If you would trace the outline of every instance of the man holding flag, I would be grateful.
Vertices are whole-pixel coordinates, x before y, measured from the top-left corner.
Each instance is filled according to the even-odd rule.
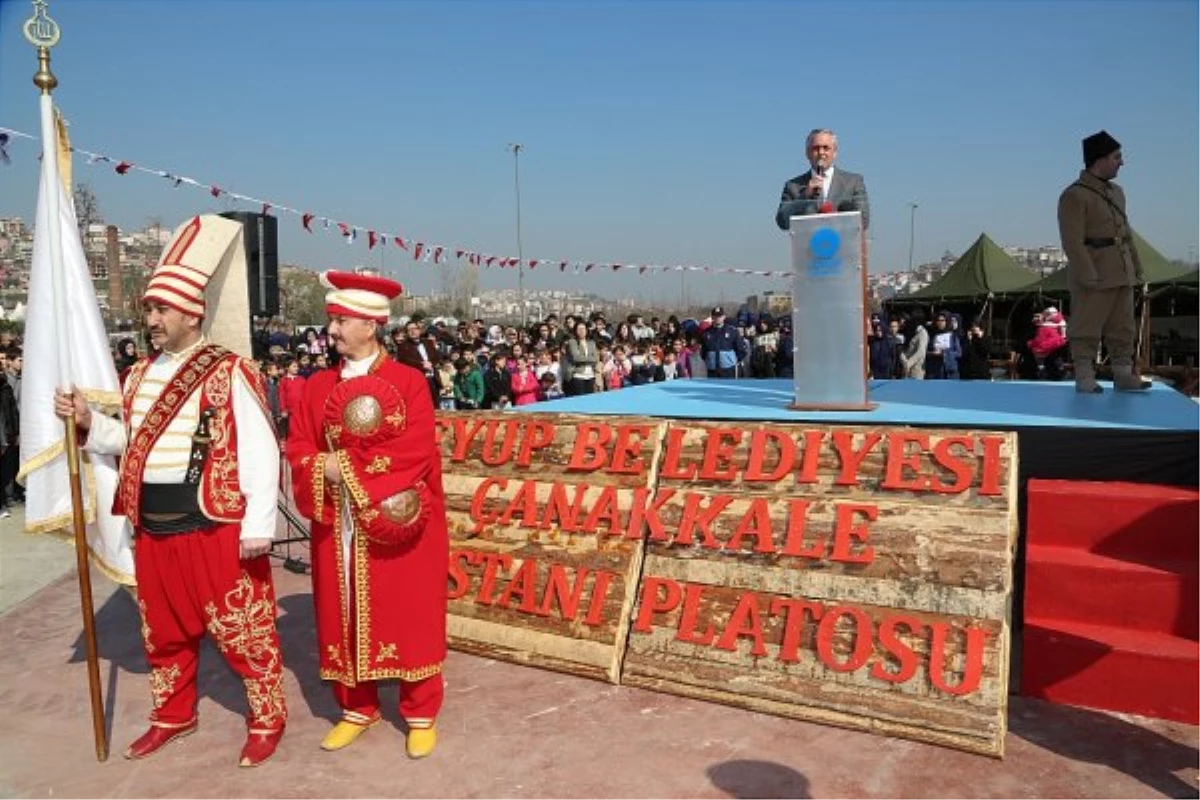
[[[236,285],[245,266],[240,223],[206,214],[177,227],[149,282],[142,302],[151,343],[158,355],[134,364],[125,382],[121,421],[93,412],[80,394],[55,393],[55,410],[63,418],[73,413],[85,452],[122,456],[120,480],[113,511],[128,517],[135,530],[135,561],[144,646],[151,669],[152,710],[149,730],[124,752],[131,759],[148,757],[170,742],[196,731],[196,680],[200,641],[207,630],[232,669],[244,679],[249,706],[248,737],[241,752],[240,767],[258,766],[273,754],[283,734],[286,718],[274,591],[267,552],[275,533],[278,495],[279,452],[260,374],[243,358],[208,339],[220,286]]]

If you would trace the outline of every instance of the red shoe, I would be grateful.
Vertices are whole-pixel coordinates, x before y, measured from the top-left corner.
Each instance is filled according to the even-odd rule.
[[[253,731],[249,733],[242,750],[239,763],[239,767],[255,767],[267,761],[275,752],[284,732],[282,728],[276,731]]]
[[[153,754],[172,741],[194,733],[198,727],[198,720],[195,719],[181,727],[164,727],[152,725],[146,733],[132,743],[125,751],[124,758],[133,760],[146,758]]]

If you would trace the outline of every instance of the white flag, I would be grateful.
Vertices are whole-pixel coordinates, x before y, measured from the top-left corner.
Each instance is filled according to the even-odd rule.
[[[120,387],[78,231],[73,201],[44,158],[41,172],[23,351],[24,361],[20,413],[20,479],[25,486],[25,521],[27,533],[60,533],[73,537],[73,517],[62,420],[54,414],[53,397],[60,376],[55,335],[55,301],[52,271],[49,192],[58,192],[64,297],[58,307],[65,309],[71,381],[88,399],[96,413],[116,414],[120,404]],[[110,513],[118,476],[114,458],[81,452],[81,474],[84,505],[88,524],[87,537],[93,563],[115,581],[131,585],[135,583],[131,545],[132,531],[125,517],[115,517]]]

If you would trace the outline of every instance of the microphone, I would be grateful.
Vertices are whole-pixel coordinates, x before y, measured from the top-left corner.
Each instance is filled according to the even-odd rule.
[[[828,214],[834,212],[834,206],[830,201],[826,200],[821,203],[818,210],[822,214]]]

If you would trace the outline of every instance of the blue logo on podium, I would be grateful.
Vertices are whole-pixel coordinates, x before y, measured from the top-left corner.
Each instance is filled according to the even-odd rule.
[[[809,249],[812,256],[809,266],[809,274],[814,277],[820,277],[836,275],[841,269],[843,261],[836,256],[841,246],[841,235],[835,230],[828,227],[823,227],[815,230],[809,238]]]

